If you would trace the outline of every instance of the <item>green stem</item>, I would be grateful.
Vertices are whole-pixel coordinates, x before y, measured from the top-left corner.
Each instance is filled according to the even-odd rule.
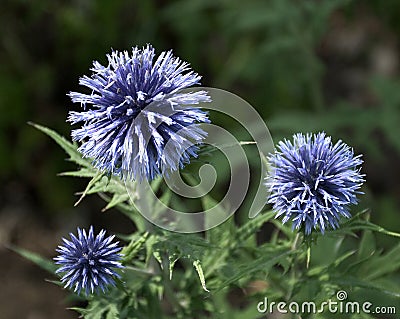
[[[295,260],[295,256],[291,258],[292,262],[292,265],[290,273],[291,277],[291,284],[286,295],[286,300],[289,300],[292,295],[294,287],[295,281],[296,283],[296,277]],[[291,251],[296,251],[300,236],[300,233],[297,233],[292,243],[291,247]]]
[[[156,273],[149,269],[141,269],[136,267],[130,266],[126,266],[126,269],[129,270],[130,270],[140,275],[151,276],[155,276],[156,274]]]
[[[176,294],[173,289],[171,285],[171,282],[169,278],[169,274],[165,268],[163,271],[163,280],[165,292],[164,293],[165,296],[168,301],[172,306],[176,312],[178,312],[183,309],[183,307],[180,303],[176,296]]]
[[[297,249],[297,244],[300,237],[300,233],[297,233],[295,237],[291,246],[291,250],[293,251]]]

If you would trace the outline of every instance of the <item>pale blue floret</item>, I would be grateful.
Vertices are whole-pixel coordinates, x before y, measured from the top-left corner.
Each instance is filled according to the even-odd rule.
[[[115,285],[114,277],[120,278],[120,276],[114,269],[123,267],[120,262],[122,256],[118,252],[122,249],[118,246],[118,242],[112,242],[115,236],[105,237],[105,231],[103,230],[95,237],[91,226],[87,235],[85,230],[77,229],[78,233],[77,238],[74,234],[70,233],[71,240],[63,239],[63,245],[58,246],[56,250],[59,254],[54,260],[60,266],[55,273],[62,273],[61,282],[65,284],[65,288],[69,288],[80,294],[81,290],[87,295],[99,292],[99,290],[105,292],[108,285]]]
[[[134,47],[131,53],[114,51],[108,55],[108,66],[106,67],[95,61],[93,65],[91,77],[83,76],[78,83],[92,90],[90,94],[72,92],[68,93],[73,102],[80,103],[85,110],[81,112],[70,112],[68,119],[72,124],[83,122],[83,126],[72,131],[73,139],[82,143],[78,150],[86,157],[93,159],[96,167],[101,170],[124,178],[152,180],[160,174],[181,168],[190,161],[190,157],[197,156],[198,147],[206,136],[206,132],[200,128],[200,123],[209,123],[208,114],[197,106],[201,103],[211,101],[206,91],[188,92],[181,92],[181,90],[198,84],[201,77],[190,69],[189,64],[172,55],[171,51],[163,52],[155,59],[154,49],[149,45],[141,49]]]
[[[302,228],[307,235],[311,233],[312,229],[319,229],[323,234],[326,229],[334,229],[338,227],[341,216],[348,218],[351,216],[349,212],[349,205],[357,203],[357,194],[362,194],[359,190],[364,181],[364,175],[360,173],[360,166],[362,162],[361,155],[355,156],[353,150],[340,140],[335,144],[331,143],[331,138],[324,133],[304,135],[300,133],[293,136],[293,142],[286,140],[280,142],[277,147],[278,151],[268,157],[271,168],[266,184],[270,193],[268,203],[273,204],[273,209],[277,212],[276,217],[283,216],[283,223],[292,221],[294,230]]]

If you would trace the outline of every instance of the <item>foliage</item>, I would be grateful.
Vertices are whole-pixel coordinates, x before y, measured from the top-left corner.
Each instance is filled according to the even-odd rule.
[[[273,218],[275,213],[268,210],[238,226],[232,217],[223,224],[207,231],[203,234],[179,234],[152,227],[134,208],[127,196],[124,182],[114,176],[103,176],[91,167],[90,161],[79,158],[75,145],[48,128],[33,124],[37,128],[51,137],[63,148],[72,161],[80,165],[80,169],[63,175],[91,178],[86,189],[82,194],[99,193],[108,203],[106,207],[116,207],[135,223],[137,230],[130,234],[118,236],[127,243],[122,251],[125,270],[116,287],[110,289],[109,293],[90,296],[87,307],[72,307],[85,318],[254,318],[260,315],[256,306],[266,297],[276,301],[313,301],[318,305],[327,300],[337,298],[336,292],[345,290],[353,301],[363,301],[362,291],[379,291],[377,299],[366,299],[375,305],[382,303],[382,295],[394,305],[400,304],[399,279],[393,274],[400,266],[400,244],[384,252],[376,246],[375,235],[381,233],[399,238],[400,234],[388,231],[370,222],[368,211],[362,211],[341,225],[338,229],[325,232],[325,236],[316,231],[306,238],[300,233],[293,232],[290,227]],[[18,249],[20,254],[48,270],[53,272],[47,261],[34,254]],[[257,232],[264,226],[270,226],[271,234],[267,240],[257,240]],[[342,318],[360,318],[358,314],[343,314]],[[320,318],[315,315],[304,313],[306,318]],[[155,180],[152,186],[156,191],[160,182]],[[211,198],[205,198],[203,205],[210,205]],[[374,318],[364,313],[362,318]],[[150,209],[160,209],[154,206]],[[329,317],[329,313],[323,315]]]

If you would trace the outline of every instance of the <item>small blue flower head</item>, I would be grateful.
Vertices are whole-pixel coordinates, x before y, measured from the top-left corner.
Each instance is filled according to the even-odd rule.
[[[352,149],[340,140],[336,144],[332,144],[331,138],[322,133],[314,135],[309,134],[305,136],[301,133],[294,135],[293,143],[285,139],[278,144],[278,151],[268,157],[271,168],[266,184],[270,193],[268,203],[273,204],[273,209],[277,212],[276,217],[283,216],[283,223],[292,220],[294,229],[303,229],[306,235],[310,234],[313,228],[319,229],[323,234],[326,228],[336,229],[339,225],[340,216],[350,218],[349,205],[357,203],[356,194],[361,194],[359,190],[364,181],[364,175],[359,173],[362,162],[361,155],[355,157]]]
[[[77,229],[78,233],[77,238],[74,234],[70,233],[71,240],[63,239],[64,245],[60,245],[56,251],[60,254],[54,258],[56,264],[61,265],[56,272],[64,274],[60,281],[65,284],[65,288],[73,288],[78,294],[82,291],[87,295],[99,292],[100,288],[104,293],[109,285],[115,285],[114,277],[120,278],[119,274],[115,272],[114,268],[123,268],[120,262],[121,258],[121,254],[117,253],[122,249],[118,246],[118,242],[112,242],[115,236],[105,237],[105,231],[103,230],[95,237],[91,226],[87,235],[85,230]]]
[[[93,158],[95,166],[100,170],[119,176],[124,179],[152,180],[162,173],[179,169],[189,162],[191,156],[197,157],[198,146],[205,138],[206,132],[199,127],[200,123],[209,123],[208,115],[197,106],[199,103],[212,101],[206,91],[182,92],[183,89],[199,84],[201,77],[190,69],[189,64],[172,55],[171,51],[163,52],[155,59],[154,47],[148,46],[141,49],[133,47],[131,53],[114,51],[107,55],[109,65],[105,66],[96,61],[93,64],[91,77],[83,76],[78,83],[90,89],[90,94],[72,92],[68,93],[73,102],[80,103],[85,111],[79,112],[70,111],[68,119],[72,124],[83,122],[82,127],[72,131],[72,139],[82,143],[78,150],[86,157]]]

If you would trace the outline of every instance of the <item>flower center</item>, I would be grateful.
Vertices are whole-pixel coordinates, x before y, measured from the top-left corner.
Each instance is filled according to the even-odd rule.
[[[94,253],[89,252],[88,253],[84,253],[82,254],[82,258],[80,258],[80,263],[82,263],[90,266],[94,266],[95,264],[95,260],[93,254]]]

